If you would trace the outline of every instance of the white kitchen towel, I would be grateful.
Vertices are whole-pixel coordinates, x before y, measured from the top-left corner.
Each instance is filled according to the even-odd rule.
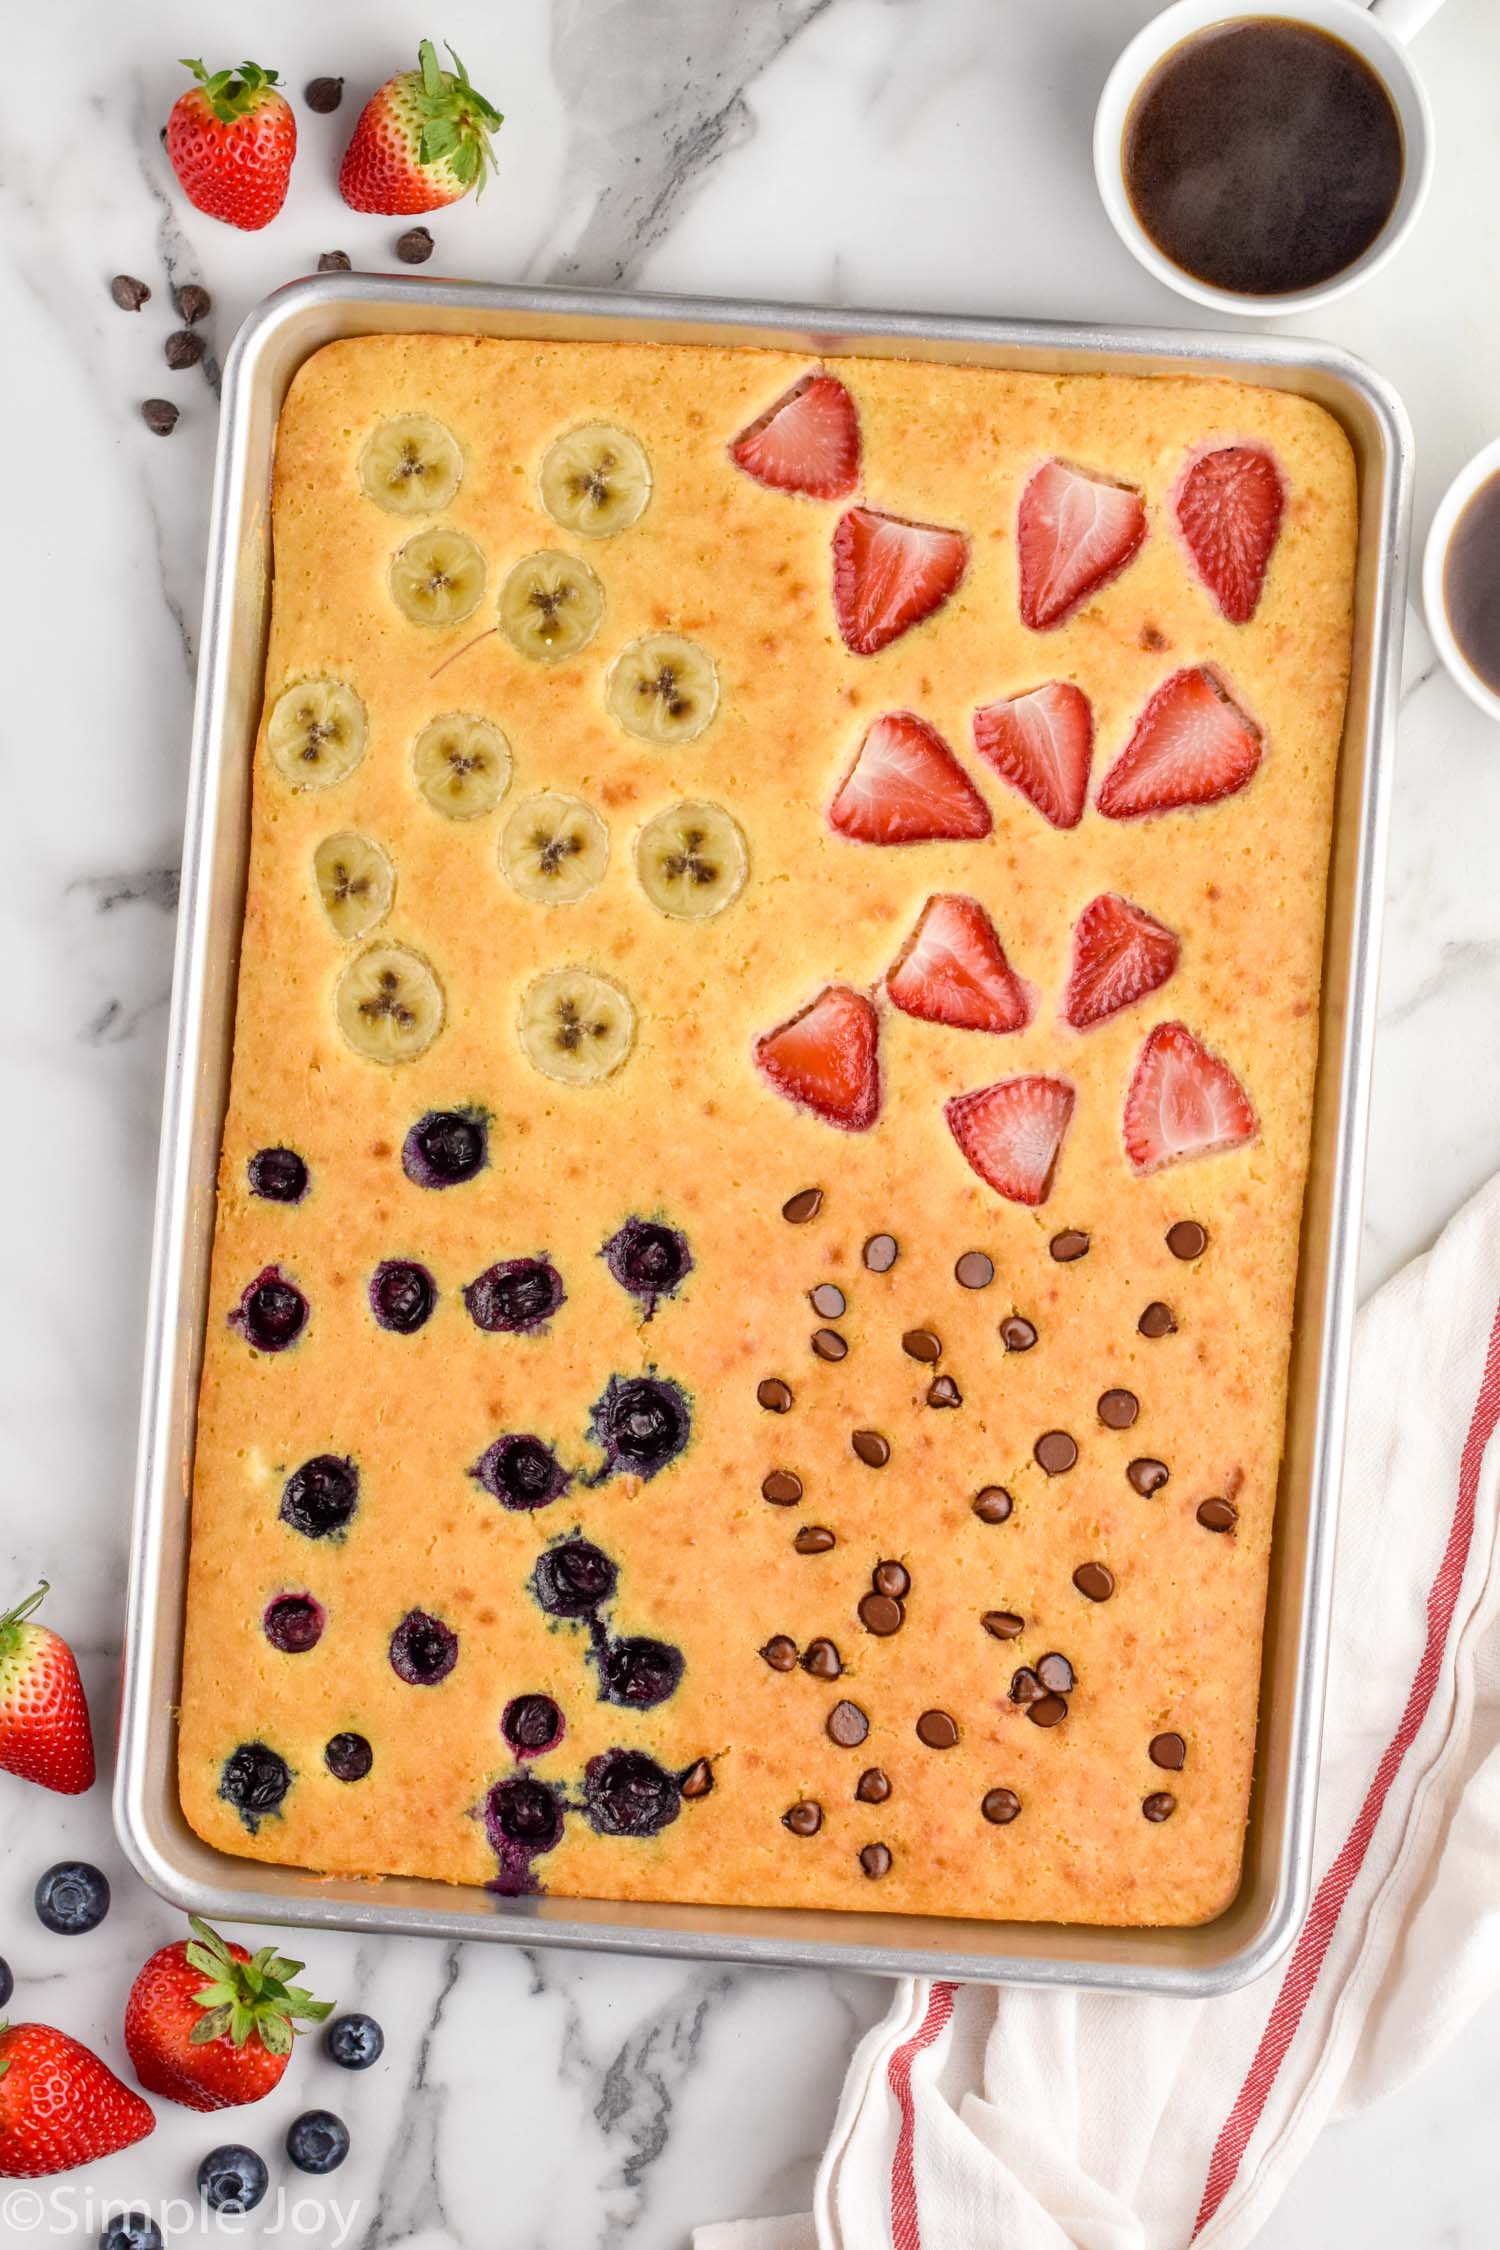
[[[1494,1181],[1453,1221],[1433,1250],[1384,1287],[1359,1316],[1337,1561],[1331,1666],[1311,1909],[1292,1952],[1256,1984],[1226,1998],[1197,2002],[1006,1990],[909,1979],[854,2056],[809,2217],[705,2226],[695,2250],[1187,2250],[1239,2250],[1256,2239],[1323,2123],[1387,2095],[1410,2077],[1500,1984],[1500,1370],[1500,1180]]]

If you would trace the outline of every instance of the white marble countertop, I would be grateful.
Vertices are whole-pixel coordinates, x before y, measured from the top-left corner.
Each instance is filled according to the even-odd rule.
[[[169,276],[208,284],[215,355],[258,296],[340,247],[360,266],[387,267],[399,223],[348,214],[332,187],[338,150],[365,89],[407,60],[424,25],[388,0],[187,11],[162,0],[65,0],[61,11],[12,10],[0,99],[0,397],[9,416],[0,572],[9,655],[0,887],[6,1097],[0,1115],[9,1248],[0,1298],[6,1472],[0,1590],[53,1579],[52,1618],[79,1646],[105,1746],[115,1677],[175,889],[215,412],[215,363],[175,376],[161,362]],[[1088,122],[1110,58],[1152,6],[1140,0],[562,0],[505,8],[448,0],[439,29],[508,114],[499,179],[481,204],[436,217],[437,270],[487,279],[564,279],[988,313],[1174,323],[1187,309],[1134,267],[1105,225],[1088,171]],[[676,2250],[695,2219],[803,2207],[853,2038],[884,2004],[875,1981],[330,1938],[310,1946],[314,1985],[382,2017],[388,2054],[367,2078],[347,2078],[311,2053],[265,2108],[214,2121],[167,2113],[153,2142],[82,2175],[37,2223],[11,2212],[4,2242],[89,2241],[86,2196],[185,2197],[198,2156],[218,2139],[245,2137],[273,2156],[290,2116],[320,2101],[347,2115],[355,2154],[323,2191],[297,2174],[305,2238],[368,2250]],[[1365,1262],[1369,1285],[1401,1263],[1500,1161],[1500,736],[1441,675],[1413,618],[1399,740]],[[1318,324],[1395,380],[1418,432],[1417,535],[1453,469],[1500,428],[1500,144],[1494,131],[1500,16],[1492,0],[1450,0],[1418,46],[1439,122],[1437,180],[1419,231],[1388,271]],[[1394,2104],[1329,2130],[1269,2230],[1277,2250],[1493,2244],[1499,2005]],[[0,1949],[17,1971],[16,2011],[59,2022],[118,2061],[120,2009],[133,1967],[180,1924],[129,1875],[111,1838],[105,1793],[66,1803],[0,1778]],[[207,39],[223,62],[245,41],[295,89],[320,72],[350,79],[340,117],[299,116],[303,145],[287,210],[266,235],[243,237],[193,214],[173,191],[156,133],[183,79],[172,58]],[[115,1913],[87,1939],[48,1937],[30,1913],[36,1873],[64,1854],[98,1859],[116,1879]],[[148,435],[135,409],[151,393],[178,399],[184,418],[169,442]],[[104,284],[124,268],[156,291],[142,315],[117,312]],[[182,2215],[173,2241],[206,2239]]]

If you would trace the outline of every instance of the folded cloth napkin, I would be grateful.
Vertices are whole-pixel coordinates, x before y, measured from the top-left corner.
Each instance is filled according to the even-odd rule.
[[[1500,1180],[1492,1181],[1452,1223],[1434,1249],[1376,1294],[1358,1321],[1334,1601],[1332,1656],[1310,1912],[1291,1953],[1240,1993],[1199,2003],[907,1981],[853,2059],[809,2216],[701,2227],[695,2250],[1168,2250],[1236,2250],[1255,2241],[1325,2120],[1362,2108],[1406,2082],[1500,1983],[1500,1388]]]

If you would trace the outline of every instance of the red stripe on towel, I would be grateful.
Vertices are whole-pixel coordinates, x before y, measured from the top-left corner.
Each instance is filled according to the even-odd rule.
[[[894,2250],[921,2250],[921,2235],[913,2163],[915,2121],[910,2076],[916,2055],[936,2041],[951,2019],[956,1987],[952,1982],[936,1982],[931,1987],[928,2005],[921,2024],[890,2056],[886,2075],[900,2111],[900,2123],[891,2172],[891,2227]]]

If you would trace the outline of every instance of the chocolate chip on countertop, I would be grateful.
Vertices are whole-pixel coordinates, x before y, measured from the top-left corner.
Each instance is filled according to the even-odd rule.
[[[877,1637],[888,1637],[898,1632],[904,1623],[904,1612],[900,1601],[873,1590],[863,1596],[858,1605],[857,1613],[866,1630]]]
[[[855,1791],[856,1800],[868,1803],[879,1803],[887,1801],[892,1793],[892,1785],[884,1770],[878,1767],[872,1767],[862,1772]]]
[[[956,1408],[962,1405],[962,1394],[953,1376],[943,1374],[935,1377],[929,1385],[925,1395],[927,1406],[938,1409]]]
[[[1035,1668],[1043,1687],[1054,1694],[1066,1695],[1072,1691],[1076,1683],[1074,1668],[1067,1657],[1056,1651],[1044,1654],[1038,1661]]]
[[[825,1321],[837,1320],[843,1316],[847,1309],[847,1302],[843,1291],[831,1283],[820,1283],[809,1294],[809,1300],[815,1312]]]
[[[169,368],[175,371],[185,370],[199,363],[204,356],[206,347],[203,337],[194,330],[185,328],[174,332],[166,338],[163,348],[164,357]]]
[[[789,1224],[799,1225],[807,1223],[817,1216],[823,1201],[823,1190],[818,1187],[811,1187],[797,1192],[784,1203],[781,1210],[782,1217]]]
[[[902,1350],[908,1356],[923,1364],[933,1364],[940,1358],[942,1350],[941,1340],[934,1332],[920,1327],[904,1332],[901,1339]]]
[[[1191,1262],[1202,1255],[1208,1244],[1208,1232],[1199,1222],[1192,1220],[1179,1220],[1169,1228],[1165,1240],[1170,1252],[1180,1260]]]
[[[860,1865],[866,1877],[872,1879],[880,1879],[888,1873],[892,1865],[892,1855],[885,1843],[875,1842],[863,1847],[859,1855]]]
[[[173,301],[179,317],[188,328],[194,326],[207,317],[213,306],[209,292],[197,283],[186,283],[173,289]]]
[[[424,264],[432,256],[435,245],[430,231],[425,226],[417,226],[406,231],[398,238],[395,247],[399,261],[412,265]]]
[[[970,1290],[979,1290],[989,1286],[994,1278],[994,1264],[987,1254],[977,1251],[968,1251],[961,1255],[955,1265],[955,1276],[961,1286]]]
[[[1126,1476],[1133,1488],[1143,1496],[1150,1497],[1164,1486],[1169,1480],[1169,1471],[1165,1463],[1151,1457],[1140,1457],[1127,1464]]]
[[[944,1750],[954,1747],[959,1739],[959,1727],[950,1713],[940,1709],[928,1709],[919,1716],[915,1730],[920,1741],[929,1748]]]
[[[317,271],[321,273],[334,272],[347,272],[352,270],[352,263],[347,253],[341,250],[320,253],[317,263]]]
[[[111,280],[109,286],[111,297],[116,306],[127,311],[135,312],[148,302],[152,293],[147,284],[133,276],[118,273]]]
[[[1026,1706],[1026,1717],[1036,1725],[1049,1729],[1061,1723],[1068,1716],[1068,1704],[1060,1694],[1046,1693]]]
[[[772,1669],[781,1672],[789,1672],[797,1665],[798,1653],[795,1642],[788,1635],[774,1635],[758,1652]]]
[[[889,1461],[891,1450],[889,1442],[880,1432],[868,1429],[859,1429],[852,1433],[851,1444],[854,1453],[864,1464],[873,1468],[882,1468]]]
[[[700,1758],[691,1765],[679,1780],[679,1790],[682,1797],[689,1801],[700,1799],[711,1793],[714,1786],[714,1774],[709,1760]]]
[[[175,404],[163,399],[151,398],[142,402],[140,412],[147,427],[154,435],[169,435],[174,430],[179,418],[179,410]]]
[[[761,1488],[763,1498],[772,1505],[787,1506],[796,1504],[803,1497],[803,1486],[800,1478],[793,1472],[778,1469],[769,1472],[763,1480]]]
[[[1153,1301],[1145,1307],[1138,1320],[1138,1332],[1144,1337],[1154,1340],[1175,1332],[1177,1325],[1171,1308],[1162,1301]]]
[[[309,109],[320,115],[332,114],[341,104],[344,81],[342,77],[321,76],[311,81],[304,88],[304,99]]]
[[[1002,1786],[990,1789],[981,1801],[981,1816],[988,1822],[995,1825],[1006,1825],[1015,1820],[1021,1810],[1021,1799],[1011,1788]]]
[[[793,1543],[796,1552],[806,1555],[826,1553],[836,1547],[836,1536],[831,1529],[821,1526],[807,1526],[797,1532]]]
[[[1148,1747],[1148,1755],[1152,1763],[1165,1770],[1179,1771],[1184,1768],[1186,1756],[1186,1744],[1184,1738],[1176,1732],[1165,1732],[1152,1737]]]
[[[790,1807],[782,1816],[782,1824],[795,1835],[806,1838],[816,1834],[821,1827],[823,1818],[821,1806],[814,1800],[802,1800]]]
[[[867,1738],[870,1722],[861,1707],[849,1700],[842,1700],[831,1709],[826,1722],[826,1731],[830,1739],[840,1747],[856,1747]]]
[[[802,1668],[812,1677],[829,1682],[839,1677],[843,1668],[839,1653],[834,1643],[826,1637],[819,1637],[809,1643],[800,1660]]]
[[[1090,1237],[1086,1232],[1076,1229],[1065,1229],[1052,1237],[1049,1246],[1050,1255],[1056,1262],[1065,1263],[1074,1262],[1086,1256],[1090,1247]]]
[[[780,1414],[789,1411],[793,1402],[793,1395],[790,1387],[784,1380],[777,1378],[764,1378],[757,1386],[757,1399],[760,1406],[766,1411]]]
[[[1078,1458],[1078,1447],[1071,1435],[1063,1430],[1049,1430],[1037,1438],[1034,1447],[1034,1457],[1047,1475],[1055,1476],[1067,1473],[1076,1465]]]
[[[1102,1393],[1097,1402],[1098,1419],[1106,1426],[1118,1430],[1128,1429],[1135,1423],[1139,1413],[1139,1401],[1135,1394],[1124,1388],[1112,1388]]]
[[[1030,1667],[1021,1667],[1013,1674],[1008,1691],[1010,1702],[1020,1705],[1027,1705],[1039,1699],[1044,1692],[1036,1672]]]
[[[971,1505],[972,1513],[982,1522],[993,1525],[1004,1523],[1011,1515],[1013,1508],[1013,1498],[1006,1488],[998,1486],[986,1486],[977,1493]]]
[[[866,1240],[862,1250],[863,1263],[871,1272],[882,1273],[889,1271],[895,1263],[899,1254],[899,1246],[895,1237],[887,1233],[877,1233]]]
[[[1079,1565],[1072,1574],[1072,1582],[1078,1592],[1094,1603],[1105,1602],[1111,1598],[1115,1590],[1116,1582],[1113,1573],[1102,1563],[1091,1561]]]
[[[1176,1809],[1176,1798],[1171,1792],[1163,1791],[1150,1794],[1143,1801],[1141,1811],[1148,1822],[1160,1823],[1170,1818]]]
[[[849,1348],[846,1338],[833,1328],[824,1327],[814,1331],[810,1340],[813,1353],[825,1362],[837,1363],[847,1356]]]
[[[1228,1533],[1236,1527],[1239,1512],[1233,1503],[1223,1497],[1210,1497],[1200,1503],[1196,1511],[1196,1519],[1200,1526],[1214,1533]]]
[[[1016,1638],[1024,1631],[1025,1620],[1020,1614],[1001,1610],[991,1610],[982,1614],[980,1621],[986,1632],[1002,1642]]]
[[[911,1576],[905,1565],[896,1560],[883,1560],[878,1562],[872,1574],[872,1583],[876,1591],[895,1600],[902,1600],[911,1589]]]
[[[1000,1324],[1000,1337],[1007,1351],[1020,1353],[1030,1350],[1038,1341],[1038,1333],[1033,1323],[1021,1315],[1012,1315]]]

